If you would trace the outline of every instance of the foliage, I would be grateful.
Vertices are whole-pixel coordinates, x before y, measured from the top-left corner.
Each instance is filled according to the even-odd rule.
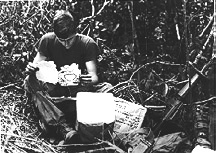
[[[3,75],[1,77],[2,82],[20,82],[24,77],[23,72],[27,62],[31,61],[35,54],[34,45],[45,32],[52,31],[52,18],[56,9],[69,9],[75,16],[78,22],[78,31],[91,36],[100,44],[103,53],[100,59],[100,65],[103,80],[115,84],[129,78],[129,77],[135,69],[151,60],[159,57],[159,60],[165,60],[177,63],[181,62],[185,63],[186,53],[186,48],[184,44],[184,40],[185,34],[183,1],[176,1],[166,0],[159,3],[156,1],[116,1],[77,1],[71,0],[63,1],[59,0],[55,1],[17,1],[1,2],[1,25],[0,23],[1,37],[0,47],[1,53],[1,71]],[[187,4],[187,17],[188,31],[190,35],[187,35],[189,43],[188,48],[192,45],[194,45],[192,41],[201,33],[208,21],[211,14],[213,5],[211,0],[201,1],[196,2],[191,0]],[[132,24],[136,27],[133,29]]]

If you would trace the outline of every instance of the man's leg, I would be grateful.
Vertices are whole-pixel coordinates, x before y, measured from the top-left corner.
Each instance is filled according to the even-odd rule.
[[[68,97],[76,97],[76,94],[79,92],[105,92],[112,88],[112,85],[108,83],[104,82],[106,83],[101,83],[99,84],[94,86],[90,85],[83,86],[79,85],[80,86],[74,86],[66,87],[56,86],[55,89],[50,92],[49,93],[50,96],[54,97],[57,95],[58,95],[57,97],[65,96]],[[66,120],[66,122],[72,126],[74,128],[76,128],[77,120],[76,103],[76,101],[74,100],[64,100],[61,102],[56,102],[55,105],[64,113]]]
[[[37,80],[35,76],[31,75],[33,76],[28,76],[25,81],[24,86],[27,92],[29,92],[32,96],[32,100],[34,103],[39,113],[40,117],[40,121],[41,121],[43,125],[47,125],[52,127],[56,127],[58,129],[58,133],[67,141],[64,143],[77,143],[73,141],[79,138],[78,137],[76,132],[73,127],[69,126],[69,124],[67,124],[65,117],[65,115],[53,102],[48,92],[53,90],[55,86],[47,84]]]
[[[41,120],[42,120],[48,125],[55,126],[64,121],[64,116],[63,112],[58,109],[53,103],[51,99],[47,93],[46,84],[42,82],[37,80],[35,76],[31,75],[27,77],[24,84],[24,87],[28,93],[30,93],[32,97],[32,101],[33,101],[36,108],[38,109]]]

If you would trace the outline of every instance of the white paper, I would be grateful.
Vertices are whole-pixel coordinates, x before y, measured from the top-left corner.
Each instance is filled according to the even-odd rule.
[[[118,133],[123,133],[132,132],[132,131],[140,128],[144,119],[146,113],[148,109],[140,105],[133,103],[127,101],[123,99],[115,97],[115,105],[116,103],[115,115],[116,117],[114,127],[114,131]]]
[[[39,69],[40,70],[36,72],[36,75],[37,79],[42,81],[45,82],[56,84],[58,81],[58,72],[56,68],[56,66],[53,61],[42,61],[40,62],[36,65]]]
[[[191,153],[216,153],[216,151],[206,148],[205,148],[201,146],[197,145],[192,151]]]
[[[58,74],[58,81],[61,86],[74,86],[78,85],[80,80],[79,79],[81,74],[81,70],[79,69],[77,64],[74,63],[70,65],[66,65],[62,67],[61,68],[61,69]]]

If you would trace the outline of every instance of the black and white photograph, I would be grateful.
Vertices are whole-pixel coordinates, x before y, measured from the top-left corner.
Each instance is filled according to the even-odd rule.
[[[216,0],[0,0],[0,153],[202,153],[216,153]]]

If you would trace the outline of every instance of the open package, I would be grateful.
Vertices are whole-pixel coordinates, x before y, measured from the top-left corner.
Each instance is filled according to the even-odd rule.
[[[79,80],[81,74],[81,70],[78,68],[78,64],[74,63],[73,63],[70,65],[65,65],[61,67],[60,71],[57,70],[56,67],[55,63],[52,61],[42,61],[36,64],[36,65],[39,69],[36,73],[36,75],[37,79],[41,81],[50,83],[54,84],[58,83],[62,86],[76,86],[78,85],[80,81]]]
[[[81,70],[79,69],[77,64],[74,63],[70,65],[66,65],[62,67],[61,68],[61,69],[58,74],[58,81],[61,86],[76,86],[78,85],[80,81],[79,80],[81,74]]]

